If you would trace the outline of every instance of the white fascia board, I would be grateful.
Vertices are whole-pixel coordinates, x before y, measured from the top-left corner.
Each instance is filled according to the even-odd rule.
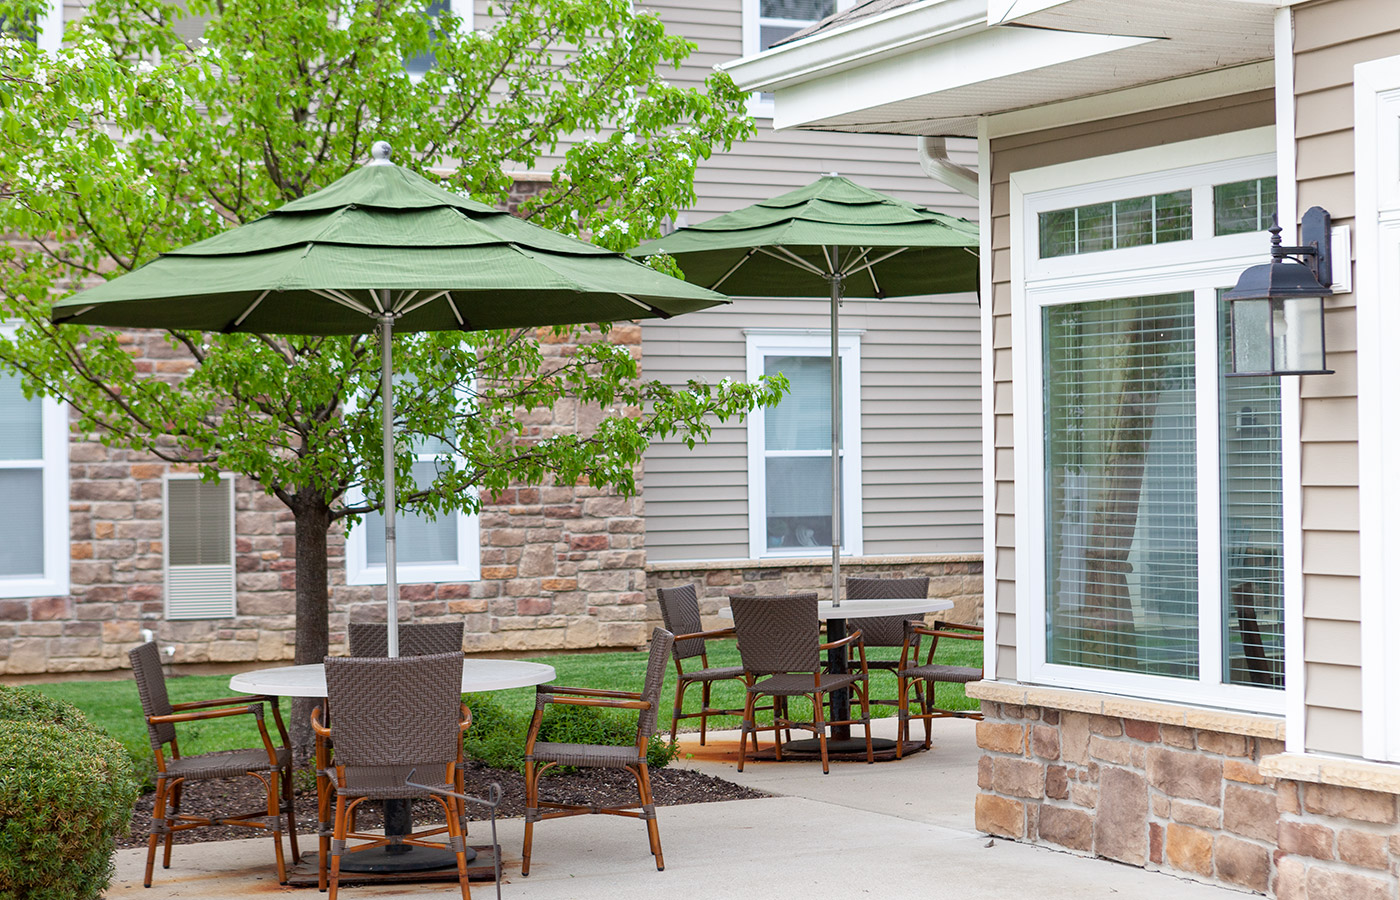
[[[858,111],[1065,64],[1151,42],[1153,38],[1074,33],[1036,29],[998,27],[980,31],[956,41],[869,62],[856,71],[840,73],[796,83],[784,89],[778,99],[773,123],[775,129],[797,127]],[[992,112],[983,108],[947,111],[944,116],[978,115]]]
[[[1058,6],[1071,2],[1071,0],[988,0],[987,9],[987,23],[991,25],[1004,24]]]
[[[824,76],[865,64],[871,60],[904,53],[910,50],[951,40],[971,30],[986,29],[987,0],[924,0],[880,15],[858,20],[847,26],[719,65],[743,91],[771,91],[817,76]]]

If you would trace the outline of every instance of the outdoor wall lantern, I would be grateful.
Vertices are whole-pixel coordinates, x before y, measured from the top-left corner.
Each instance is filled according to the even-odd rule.
[[[1246,269],[1224,299],[1229,300],[1233,355],[1233,375],[1283,375],[1332,374],[1325,364],[1324,298],[1332,294],[1331,227],[1330,213],[1319,207],[1312,207],[1302,217],[1301,234],[1302,246],[1281,246],[1281,227],[1272,226],[1271,262]]]

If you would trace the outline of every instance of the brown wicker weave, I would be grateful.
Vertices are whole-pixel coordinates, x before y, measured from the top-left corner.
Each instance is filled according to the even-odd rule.
[[[911,627],[923,624],[923,615],[914,617],[904,616],[888,616],[853,618],[847,620],[847,628],[860,630],[866,647],[901,648],[899,658],[869,659],[868,666],[872,671],[886,671],[895,679],[899,670],[917,661],[920,635],[912,631]],[[886,579],[851,577],[846,580],[846,599],[853,600],[894,598],[903,599],[923,599],[928,597],[928,577]],[[885,699],[872,695],[871,704],[898,707],[898,698]],[[921,697],[922,686],[915,686]]]
[[[840,641],[821,644],[817,594],[807,593],[781,597],[732,597],[731,601],[740,658],[751,683],[747,688],[738,770],[743,771],[750,735],[756,752],[758,730],[774,730],[775,758],[782,760],[782,741],[778,732],[797,728],[812,731],[818,739],[823,771],[829,773],[826,726],[858,724],[864,726],[867,761],[873,763],[868,691],[868,671],[861,631],[855,630]],[[832,690],[854,688],[861,705],[862,717],[830,721],[824,718],[824,701]],[[860,658],[860,671],[834,675],[821,669],[820,651],[848,647],[854,643]],[[812,722],[797,722],[788,718],[786,698],[790,696],[808,696],[812,701],[814,714]],[[764,695],[775,697],[774,724],[760,728],[755,724],[755,700]]]
[[[673,588],[658,588],[658,599],[665,627],[677,636],[672,651],[677,677],[670,741],[675,742],[679,720],[698,717],[700,721],[700,745],[705,745],[708,716],[714,715],[742,715],[743,709],[711,708],[711,687],[715,682],[733,679],[747,684],[742,667],[709,667],[706,653],[705,639],[733,637],[733,628],[704,631],[701,623],[696,586],[684,585]],[[701,686],[701,710],[696,713],[683,714],[683,697],[689,686],[698,682]],[[697,657],[700,661],[700,668],[686,672],[682,661]]]
[[[451,622],[403,624],[399,625],[399,656],[411,657],[462,651],[463,641],[464,621]],[[349,646],[349,656],[355,658],[388,657],[388,640],[387,625],[382,623],[351,623],[348,628]]]
[[[128,652],[156,762],[156,794],[144,878],[145,887],[151,887],[157,845],[164,839],[163,869],[170,867],[174,833],[209,825],[233,825],[270,830],[274,841],[279,883],[287,883],[286,864],[282,845],[283,813],[294,865],[299,857],[292,797],[291,764],[288,735],[275,697],[247,696],[173,704],[169,701],[157,645],[150,641]],[[255,812],[209,817],[180,814],[184,783],[245,775],[257,778],[266,788],[266,807]],[[255,720],[263,746],[257,749],[223,751],[186,757],[180,755],[175,724],[248,714]],[[264,703],[270,703],[282,746],[274,747],[264,721]]]
[[[534,823],[547,819],[594,813],[600,813],[641,819],[646,822],[650,847],[658,870],[665,870],[647,763],[647,745],[656,728],[660,696],[667,658],[672,652],[674,637],[671,632],[658,628],[653,631],[642,692],[630,692],[541,685],[537,687],[536,708],[530,724],[525,751],[526,812],[521,875],[529,876]],[[636,743],[631,746],[611,746],[540,742],[538,736],[545,708],[551,704],[639,710]],[[632,774],[638,785],[639,799],[638,803],[610,806],[584,805],[542,801],[539,796],[539,781],[545,770],[558,765],[581,767],[625,769]]]
[[[905,742],[910,740],[910,719],[922,719],[925,725],[924,748],[931,747],[931,719],[949,717],[982,720],[980,711],[939,708],[936,704],[936,684],[940,682],[965,684],[983,679],[983,668],[942,665],[932,663],[940,639],[982,642],[983,630],[981,626],[936,622],[932,627],[916,626],[911,628],[915,641],[920,636],[929,636],[930,642],[924,664],[918,665],[917,654],[905,654],[915,665],[898,670],[899,734],[896,744],[896,756],[901,759]],[[919,699],[921,712],[915,715],[909,711],[909,690],[913,686]]]
[[[321,882],[334,900],[338,891],[342,856],[389,843],[387,836],[355,832],[349,824],[354,809],[367,799],[408,799],[431,797],[444,806],[446,825],[402,837],[402,844],[439,848],[444,845],[424,839],[446,832],[449,849],[455,851],[460,888],[464,900],[470,899],[462,822],[465,816],[461,801],[449,792],[462,793],[461,766],[462,735],[470,725],[470,713],[461,702],[462,653],[458,650],[446,653],[400,658],[325,658],[328,706],[334,711],[335,758],[329,769],[334,781],[322,795],[335,794],[335,813],[331,836],[322,839]],[[321,710],[313,710],[312,724],[318,739],[318,765],[327,762],[324,742],[333,732],[321,722]],[[416,769],[415,780],[444,794],[405,785],[406,778]],[[364,842],[348,848],[348,840]]]

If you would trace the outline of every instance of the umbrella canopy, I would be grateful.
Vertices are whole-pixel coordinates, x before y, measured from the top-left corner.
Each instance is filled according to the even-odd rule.
[[[825,175],[807,186],[681,230],[633,249],[633,255],[644,256],[664,252],[674,257],[692,283],[734,295],[772,297],[831,296],[831,331],[832,599],[840,605],[841,479],[839,457],[841,414],[838,355],[839,304],[843,297],[871,298],[976,291],[978,280],[978,226],[967,220],[942,214],[869,189],[837,175]]]
[[[724,296],[665,275],[624,256],[523,221],[503,211],[457,195],[389,161],[390,147],[382,141],[373,146],[373,161],[318,192],[299,199],[241,227],[161,256],[129,273],[55,303],[53,321],[109,326],[318,335],[359,334],[378,328],[382,336],[386,572],[390,656],[398,656],[391,331],[481,330],[598,322],[677,315],[727,302]]]

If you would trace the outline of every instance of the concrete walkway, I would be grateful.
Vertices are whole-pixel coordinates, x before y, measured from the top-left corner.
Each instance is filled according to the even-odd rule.
[[[734,734],[715,734],[703,750],[692,740],[682,742],[682,765],[770,792],[774,798],[662,808],[658,813],[667,870],[656,872],[640,822],[586,815],[537,825],[531,876],[518,874],[523,820],[503,820],[499,830],[507,867],[503,896],[536,900],[598,900],[803,897],[955,898],[965,900],[1131,898],[1135,900],[1241,900],[1241,893],[1104,861],[989,838],[972,830],[977,754],[971,721],[936,722],[934,751],[887,763],[833,763],[827,777],[816,762],[749,763],[740,775],[726,758],[737,746]],[[268,839],[176,845],[171,870],[157,869],[153,889],[140,886],[145,850],[119,850],[109,898],[208,900],[267,894],[319,896],[313,889],[282,888],[276,883]],[[405,896],[443,898],[459,896],[454,885],[344,887],[345,900]],[[495,897],[492,884],[473,883],[476,900]],[[473,839],[480,839],[485,830],[473,826]]]

